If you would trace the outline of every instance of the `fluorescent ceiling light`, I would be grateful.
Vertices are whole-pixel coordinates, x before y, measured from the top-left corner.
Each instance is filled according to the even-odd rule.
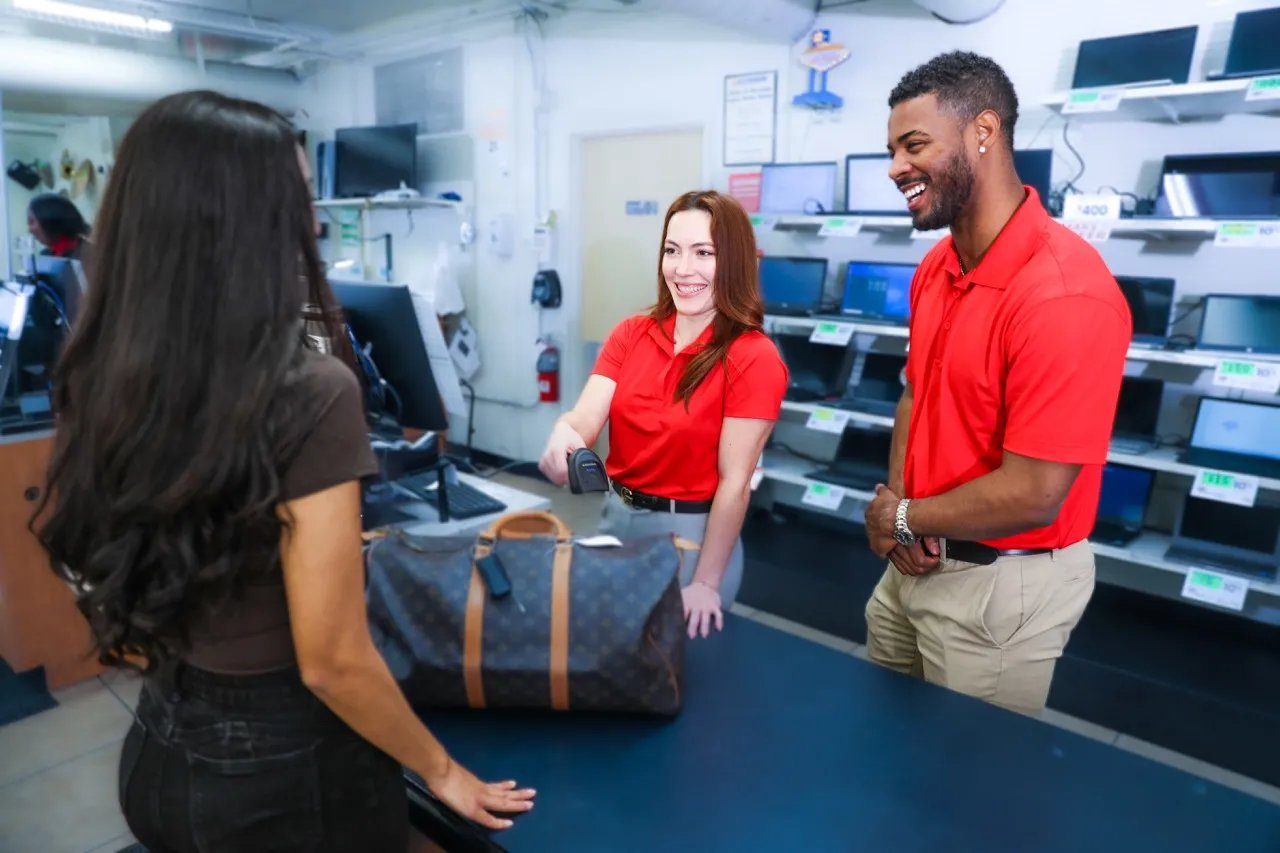
[[[59,0],[13,0],[13,9],[30,15],[56,19],[67,23],[89,25],[111,29],[135,31],[141,34],[157,36],[172,32],[174,26],[168,21],[63,2]]]

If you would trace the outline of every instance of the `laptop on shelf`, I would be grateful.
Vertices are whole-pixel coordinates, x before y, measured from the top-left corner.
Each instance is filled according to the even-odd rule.
[[[1274,296],[1227,294],[1209,294],[1203,297],[1200,327],[1196,346],[1198,350],[1252,354],[1280,354],[1280,297]]]
[[[1013,159],[1015,170],[1022,183],[1035,189],[1040,199],[1042,207],[1049,210],[1052,187],[1051,176],[1053,156],[1053,148],[1019,149],[1013,152]]]
[[[842,347],[810,342],[808,330],[801,333],[774,332],[773,338],[789,374],[789,386],[783,398],[793,402],[816,402],[841,398],[848,382],[857,353],[851,346]]]
[[[810,316],[822,310],[828,263],[826,258],[778,256],[767,255],[760,258],[758,264],[759,282],[766,313],[779,316]]]
[[[1155,476],[1150,470],[1108,463],[1103,469],[1101,491],[1095,524],[1090,537],[1092,542],[1117,547],[1125,547],[1141,534]]]
[[[906,200],[896,184],[889,176],[892,159],[890,155],[881,153],[851,154],[846,156],[846,174],[845,215],[876,217],[909,217]]]
[[[1111,449],[1118,453],[1141,454],[1154,449],[1158,443],[1158,423],[1163,394],[1164,383],[1159,380],[1142,377],[1125,376],[1122,381],[1113,427]]]
[[[1085,40],[1079,43],[1072,81],[1072,89],[1091,89],[1122,86],[1129,87],[1188,83],[1198,27],[1191,26]]]
[[[761,167],[761,190],[759,206],[759,213],[785,215],[815,215],[833,212],[835,200],[838,164],[834,162],[811,163],[765,164]]]
[[[1207,80],[1239,79],[1280,74],[1280,7],[1240,12],[1235,17],[1225,63],[1222,72],[1206,76]]]
[[[860,355],[860,363],[855,365],[854,378],[845,394],[835,405],[841,409],[891,417],[895,414],[904,389],[903,373],[906,367],[906,356],[873,352],[867,352]]]
[[[840,319],[873,325],[904,326],[908,325],[910,310],[910,288],[917,264],[899,263],[849,261],[846,268],[840,307]]]
[[[1157,218],[1191,218],[1248,221],[1280,218],[1280,151],[1258,152],[1170,155],[1164,157],[1156,201],[1152,215]]]
[[[1186,449],[1181,456],[1181,462],[1199,467],[1269,478],[1280,478],[1280,406],[1206,396],[1199,399],[1193,430]]]
[[[1164,348],[1168,343],[1175,302],[1175,280],[1171,278],[1130,276],[1115,276],[1116,280],[1129,306],[1133,322],[1132,346],[1140,348]]]
[[[882,428],[851,425],[843,431],[834,459],[827,465],[807,473],[808,478],[854,490],[873,491],[876,485],[887,480],[892,437],[892,430]]]
[[[1251,578],[1275,581],[1280,560],[1280,507],[1274,494],[1260,491],[1253,507],[1245,507],[1187,495],[1180,509],[1173,540],[1165,555],[1169,561],[1189,566],[1223,571]]]

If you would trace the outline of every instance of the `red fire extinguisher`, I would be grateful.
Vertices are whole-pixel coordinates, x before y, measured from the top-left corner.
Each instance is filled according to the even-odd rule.
[[[546,343],[537,359],[536,367],[540,397],[540,401],[546,403],[559,402],[559,374],[560,358],[558,349],[552,343]]]

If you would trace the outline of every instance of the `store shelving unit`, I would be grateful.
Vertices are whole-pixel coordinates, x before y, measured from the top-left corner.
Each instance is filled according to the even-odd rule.
[[[1226,115],[1245,114],[1280,115],[1280,98],[1250,98],[1250,90],[1257,85],[1253,78],[1215,81],[1200,81],[1184,84],[1054,93],[1043,102],[1044,106],[1075,121],[1140,121],[1177,123],[1220,118]],[[1094,94],[1102,95],[1104,101],[1118,97],[1114,105],[1107,103],[1107,108],[1076,111],[1079,99],[1091,99]],[[1271,78],[1255,78],[1261,81]]]
[[[365,211],[378,210],[409,210],[433,208],[439,208],[459,210],[463,205],[459,202],[443,199],[428,197],[400,198],[384,198],[371,197],[367,198],[346,198],[314,200],[313,205],[319,209],[353,209]]]

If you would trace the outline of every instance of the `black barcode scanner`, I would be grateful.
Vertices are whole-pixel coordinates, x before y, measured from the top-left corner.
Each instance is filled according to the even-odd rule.
[[[568,462],[568,473],[570,489],[573,494],[581,494],[589,492],[608,492],[609,483],[603,462],[594,452],[587,448],[581,448],[571,453]]]

